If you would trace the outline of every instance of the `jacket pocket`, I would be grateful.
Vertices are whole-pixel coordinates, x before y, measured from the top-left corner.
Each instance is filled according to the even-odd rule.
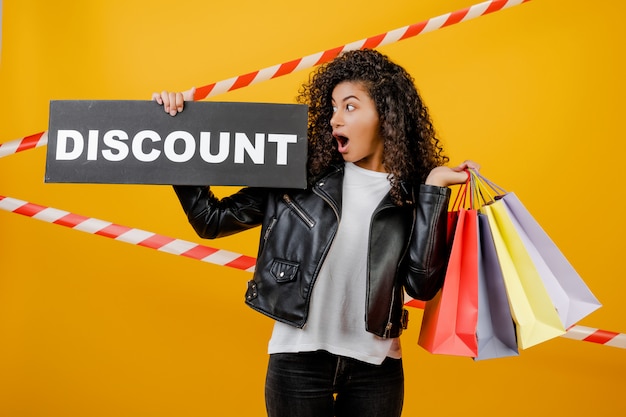
[[[270,270],[271,274],[275,278],[276,282],[289,282],[295,280],[299,267],[299,263],[289,261],[280,259],[275,259],[272,263]]]

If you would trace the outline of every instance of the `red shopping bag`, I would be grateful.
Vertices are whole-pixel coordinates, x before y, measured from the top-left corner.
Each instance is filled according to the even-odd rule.
[[[418,344],[431,353],[461,356],[476,357],[478,348],[476,334],[478,314],[478,219],[476,210],[461,208],[458,213],[447,270],[442,288],[432,300],[426,302]]]

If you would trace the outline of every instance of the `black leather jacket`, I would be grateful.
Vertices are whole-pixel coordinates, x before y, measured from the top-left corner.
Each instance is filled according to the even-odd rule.
[[[336,167],[307,190],[283,189],[244,188],[231,196],[218,200],[208,187],[173,186],[190,223],[200,237],[212,239],[261,225],[261,237],[254,277],[248,284],[246,303],[254,309],[274,319],[302,328],[306,322],[312,288],[337,230],[341,215],[343,166]],[[406,312],[403,307],[403,290],[416,299],[427,300],[433,297],[442,285],[448,256],[448,249],[446,241],[447,213],[450,190],[444,187],[422,185],[417,189],[407,191],[406,200],[412,203],[401,207],[394,205],[388,195],[382,200],[372,216],[370,230],[365,324],[368,331],[382,337],[397,337],[406,326]]]

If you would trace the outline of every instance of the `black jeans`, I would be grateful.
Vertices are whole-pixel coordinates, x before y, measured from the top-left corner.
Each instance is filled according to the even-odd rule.
[[[402,361],[398,359],[387,358],[381,365],[374,365],[353,359],[334,355],[324,351],[315,352],[274,354],[270,355],[265,390],[268,417],[348,417],[352,416],[365,417],[400,417],[402,409],[404,394],[404,379]]]

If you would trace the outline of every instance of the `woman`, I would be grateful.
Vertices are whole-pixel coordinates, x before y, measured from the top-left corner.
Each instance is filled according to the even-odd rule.
[[[270,356],[266,381],[266,404],[269,417],[290,416],[401,416],[404,383],[399,336],[407,323],[407,313],[403,308],[403,290],[416,299],[431,299],[442,285],[447,259],[446,216],[451,185],[465,183],[468,169],[480,168],[469,160],[452,169],[443,165],[447,162],[428,113],[410,75],[402,68],[374,49],[347,52],[316,70],[300,92],[298,101],[309,106],[308,139],[308,186],[306,190],[245,188],[226,198],[217,199],[208,186],[174,186],[176,192],[192,226],[202,238],[217,238],[261,225],[262,229],[255,273],[246,293],[246,304],[276,321],[268,349]],[[183,93],[161,92],[153,96],[171,116],[184,109]]]

